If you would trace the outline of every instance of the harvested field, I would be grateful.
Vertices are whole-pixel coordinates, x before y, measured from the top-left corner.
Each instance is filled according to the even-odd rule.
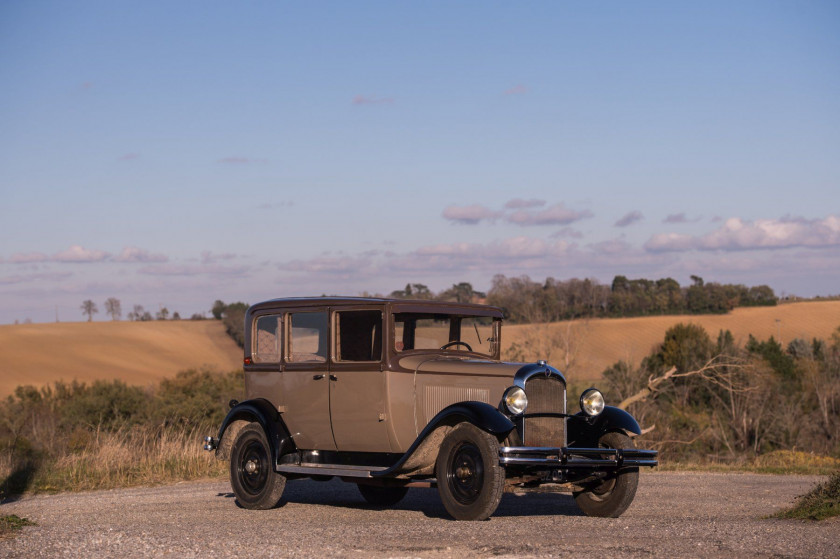
[[[118,379],[133,385],[153,384],[182,370],[206,365],[224,371],[241,368],[242,352],[225,333],[221,322],[209,320],[201,321],[106,322],[57,323],[0,326],[0,396],[8,395],[20,384],[44,385],[57,380],[89,382],[98,379]],[[680,322],[691,322],[703,326],[714,339],[720,329],[730,329],[737,341],[743,344],[751,333],[758,338],[780,337],[784,344],[797,337],[809,340],[814,337],[827,339],[840,324],[840,300],[786,304],[775,307],[740,308],[726,315],[663,316],[579,321],[571,325],[567,322],[544,325],[506,325],[503,334],[503,358],[509,358],[511,344],[529,337],[543,337],[548,340],[567,339],[575,349],[576,363],[571,367],[565,367],[558,347],[551,348],[551,355],[538,352],[567,373],[569,381],[597,380],[605,368],[622,358],[636,365],[663,337],[668,328]]]
[[[619,360],[624,360],[636,365],[662,340],[667,329],[681,322],[702,325],[714,340],[720,330],[730,330],[739,344],[745,343],[750,333],[762,341],[772,336],[786,345],[794,338],[802,338],[809,341],[814,337],[828,340],[834,330],[840,327],[840,301],[793,303],[770,307],[738,308],[726,315],[684,315],[606,319],[594,319],[578,321],[571,325],[567,321],[548,325],[508,325],[503,332],[503,359],[514,341],[521,343],[529,335],[554,341],[569,339],[576,355],[576,363],[567,370],[569,381],[598,379],[607,367]],[[562,353],[552,346],[552,361],[562,369],[564,364],[553,357]]]
[[[109,380],[118,379],[132,385],[151,385],[182,370],[208,366],[224,372],[241,368],[242,352],[225,332],[222,324],[216,320],[198,321],[106,322],[54,323],[0,326],[0,396],[10,395],[17,386],[26,384],[41,386],[57,380],[90,382],[98,379]]]

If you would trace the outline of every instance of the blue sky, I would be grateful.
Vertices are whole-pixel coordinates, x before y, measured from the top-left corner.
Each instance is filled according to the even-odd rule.
[[[543,278],[673,277],[685,285],[693,273],[711,281],[770,285],[780,294],[840,294],[840,2],[578,2],[358,2],[1,2],[0,10],[0,323],[81,319],[81,301],[97,301],[104,321],[104,299],[118,297],[125,313],[136,303],[154,312],[161,304],[186,316],[209,309],[215,299],[252,302],[280,296],[383,293],[420,281],[436,291],[463,280],[487,290],[494,274]]]

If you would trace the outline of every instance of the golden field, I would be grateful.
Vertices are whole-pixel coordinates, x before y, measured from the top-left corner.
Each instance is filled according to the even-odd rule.
[[[541,338],[546,341],[533,343],[538,349],[537,353],[550,353],[551,363],[564,370],[563,350],[556,346],[566,342],[575,357],[565,376],[571,381],[599,379],[602,371],[620,359],[636,365],[662,340],[667,329],[680,322],[699,324],[715,341],[720,330],[730,330],[739,344],[745,343],[750,333],[762,341],[772,336],[786,346],[793,338],[802,338],[809,341],[813,338],[828,339],[840,325],[840,301],[819,301],[782,304],[774,307],[738,308],[726,315],[684,315],[607,319],[594,319],[538,325],[508,325],[503,330],[503,356],[510,352],[511,344],[523,342],[527,338]]]
[[[185,369],[208,366],[222,372],[241,368],[242,352],[226,334],[220,321],[97,322],[15,325],[0,326],[0,396],[11,394],[16,387],[23,384],[42,386],[57,380],[90,382],[99,379],[119,379],[129,384],[143,386],[152,385]],[[530,359],[545,358],[565,372],[570,382],[597,380],[605,368],[621,359],[636,365],[662,340],[667,329],[680,322],[700,324],[714,340],[721,329],[729,329],[739,343],[744,343],[750,333],[762,340],[774,336],[786,344],[794,338],[828,338],[840,325],[840,300],[784,304],[776,307],[739,308],[726,315],[661,316],[614,319],[596,319],[535,325],[506,325],[503,331],[503,358],[511,359],[511,345],[529,339],[543,341],[532,344]],[[571,364],[566,365],[563,343],[569,348],[573,357]]]
[[[118,379],[132,385],[156,385],[162,378],[171,377],[182,370],[207,366],[224,372],[241,368],[242,351],[225,332],[222,324],[216,320],[198,321],[103,322],[53,323],[0,326],[0,396],[11,394],[17,386],[26,384],[40,386],[59,380],[89,382],[100,379],[107,380]]]

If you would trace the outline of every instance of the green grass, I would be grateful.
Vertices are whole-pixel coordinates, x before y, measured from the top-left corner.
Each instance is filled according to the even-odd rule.
[[[840,471],[836,471],[830,477],[827,482],[821,483],[805,494],[799,497],[798,502],[791,508],[772,515],[777,518],[789,519],[822,520],[833,517],[840,516]]]
[[[11,515],[6,515],[0,516],[0,540],[10,538],[14,536],[16,532],[17,532],[26,526],[35,526],[36,524],[25,518],[17,517],[19,516],[13,514]]]

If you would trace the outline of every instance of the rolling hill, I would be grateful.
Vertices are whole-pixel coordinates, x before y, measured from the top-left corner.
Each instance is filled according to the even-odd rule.
[[[242,352],[225,332],[223,325],[215,320],[202,321],[96,322],[31,324],[0,326],[0,396],[11,394],[18,385],[28,384],[39,386],[58,380],[70,381],[75,380],[88,382],[99,379],[118,379],[133,385],[153,385],[163,378],[174,376],[178,371],[205,366],[212,367],[222,372],[241,368]]]
[[[737,308],[727,315],[686,315],[582,320],[575,323],[563,322],[546,325],[508,325],[503,330],[503,356],[510,351],[511,343],[521,343],[527,337],[539,337],[553,341],[571,338],[571,346],[575,348],[576,362],[569,368],[566,376],[570,381],[599,379],[605,368],[622,359],[636,366],[662,340],[667,329],[680,322],[699,324],[715,340],[720,330],[730,330],[738,344],[745,344],[750,333],[762,341],[772,336],[786,346],[793,338],[802,338],[809,341],[814,337],[828,339],[834,330],[840,327],[840,301],[820,301],[785,304],[773,307]],[[553,361],[562,371],[564,363]],[[554,349],[551,356],[561,354]]]
[[[10,395],[19,384],[41,386],[57,380],[89,382],[98,379],[118,379],[133,385],[151,385],[184,369],[208,366],[223,372],[241,368],[242,352],[226,334],[220,321],[97,322],[15,325],[0,326],[0,396]],[[828,338],[840,325],[840,300],[786,304],[775,307],[740,308],[727,315],[659,316],[616,319],[592,319],[573,323],[563,322],[544,325],[506,325],[503,332],[503,358],[511,358],[511,345],[527,338],[543,338],[545,342],[534,357],[550,358],[552,364],[565,371],[570,382],[597,380],[605,368],[622,358],[636,365],[662,340],[666,330],[681,321],[702,325],[714,339],[720,329],[729,329],[739,343],[745,342],[750,332],[759,339],[778,338],[785,344],[794,338]],[[567,368],[560,351],[545,344],[569,341],[575,349],[576,361]]]

